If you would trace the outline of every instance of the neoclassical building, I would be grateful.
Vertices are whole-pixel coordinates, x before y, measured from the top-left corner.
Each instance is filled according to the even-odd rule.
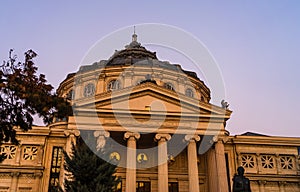
[[[86,131],[92,132],[97,146],[97,150],[111,149],[110,160],[118,164],[117,173],[122,179],[117,191],[128,192],[228,192],[232,191],[232,179],[236,172],[237,167],[241,166],[245,167],[245,176],[250,179],[252,191],[269,192],[300,191],[300,170],[299,166],[300,138],[266,136],[248,132],[241,135],[231,136],[226,128],[226,121],[230,120],[231,112],[224,101],[219,107],[210,103],[210,90],[203,81],[198,78],[196,73],[182,69],[180,65],[158,60],[155,52],[149,51],[138,42],[134,33],[131,43],[122,50],[116,52],[107,60],[102,60],[86,66],[82,66],[76,73],[71,73],[61,83],[57,91],[59,95],[69,100],[73,106],[74,115],[66,119],[60,119],[47,126],[37,126],[27,132],[17,131],[21,145],[17,146],[6,143],[1,146],[1,153],[7,153],[6,160],[0,164],[0,192],[48,192],[51,185],[55,186],[63,183],[64,175],[62,150],[70,151],[71,142],[82,133]]]

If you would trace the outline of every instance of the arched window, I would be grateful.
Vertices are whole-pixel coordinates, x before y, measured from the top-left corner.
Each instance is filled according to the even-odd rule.
[[[204,96],[201,96],[201,101],[204,102],[205,100]]]
[[[194,97],[194,93],[192,89],[191,88],[187,88],[185,92],[185,95],[189,97],[193,97],[192,98]]]
[[[109,91],[117,90],[121,88],[120,83],[118,80],[113,80],[109,82],[107,88],[108,92]]]
[[[170,90],[175,91],[174,86],[170,83],[166,83],[165,82],[164,87]]]
[[[74,91],[72,88],[67,94],[66,97],[68,100],[73,100],[75,96]]]
[[[87,84],[84,88],[84,96],[86,97],[93,96],[95,93],[95,85],[92,83]]]

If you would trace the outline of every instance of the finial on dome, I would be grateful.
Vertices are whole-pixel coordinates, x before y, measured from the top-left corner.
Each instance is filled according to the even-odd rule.
[[[132,36],[132,42],[137,42],[137,36],[135,32],[135,25],[134,27],[134,34]]]

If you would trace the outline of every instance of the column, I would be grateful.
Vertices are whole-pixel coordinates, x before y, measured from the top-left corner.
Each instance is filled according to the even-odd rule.
[[[189,183],[189,191],[192,192],[199,192],[199,177],[198,172],[197,155],[197,151],[196,142],[199,141],[200,141],[200,137],[197,135],[186,135],[185,138],[185,140],[189,142],[188,145],[187,149],[188,157],[188,165]]]
[[[140,134],[138,133],[126,132],[124,135],[124,139],[127,139],[127,153],[126,178],[126,182],[125,191],[128,192],[135,192],[136,190],[136,140],[140,138]]]
[[[216,158],[215,153],[216,153],[214,148],[210,148],[207,153],[208,173],[208,178],[209,192],[218,192],[219,187],[218,184],[219,183],[218,180],[219,179],[217,175]]]
[[[215,145],[216,164],[217,166],[217,177],[219,178],[218,182],[219,181],[218,185],[219,189],[218,191],[221,192],[228,192],[228,182],[227,178],[225,154],[224,149],[224,145],[222,140],[218,140]]]
[[[110,135],[110,133],[109,132],[104,130],[99,130],[101,131],[95,131],[94,133],[94,137],[98,138],[97,139],[97,143],[96,147],[97,151],[101,150],[105,147],[106,143],[106,137],[107,139]]]
[[[69,154],[71,153],[72,149],[72,143],[76,144],[76,136],[77,138],[80,134],[80,131],[78,130],[71,129],[73,130],[65,130],[64,133],[67,138],[66,148],[66,152]]]
[[[259,192],[264,192],[265,191],[265,187],[266,181],[262,180],[260,180],[258,181],[259,187]]]
[[[280,192],[285,192],[285,187],[284,187],[286,183],[285,181],[279,181],[279,188]]]
[[[168,192],[168,164],[167,145],[167,141],[172,138],[171,137],[169,134],[156,134],[155,137],[155,139],[158,143],[158,192]]]
[[[11,181],[10,192],[16,192],[17,191],[18,183],[18,178],[20,174],[19,172],[13,172],[12,174],[11,172],[12,180]]]

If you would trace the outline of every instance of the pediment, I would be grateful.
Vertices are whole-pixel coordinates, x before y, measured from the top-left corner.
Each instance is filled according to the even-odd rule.
[[[210,115],[212,114],[226,116],[230,116],[231,111],[225,110],[221,108],[208,103],[199,102],[197,99],[190,98],[183,95],[156,85],[152,83],[147,83],[133,87],[130,87],[120,90],[105,93],[100,95],[96,95],[93,100],[84,100],[77,103],[78,108],[90,109],[103,110],[139,112],[145,112],[149,111],[154,112],[158,114],[173,114],[177,113],[183,114]]]

